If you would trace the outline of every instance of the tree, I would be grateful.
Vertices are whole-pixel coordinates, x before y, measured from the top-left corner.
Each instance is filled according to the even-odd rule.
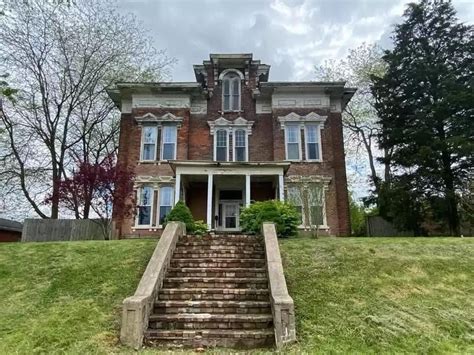
[[[409,4],[404,16],[404,22],[396,26],[393,37],[394,49],[386,52],[383,58],[388,67],[386,75],[375,77],[372,91],[376,99],[375,107],[380,117],[383,130],[378,139],[381,147],[392,151],[391,161],[403,186],[410,191],[410,196],[416,200],[412,205],[430,203],[432,209],[441,204],[431,202],[443,200],[444,215],[452,234],[459,234],[458,192],[474,163],[474,89],[474,65],[471,57],[474,52],[474,27],[459,23],[455,15],[455,11],[450,1],[436,0],[423,0],[418,4]],[[393,215],[407,209],[407,205],[399,205],[399,209],[390,211]]]
[[[79,211],[77,218],[89,218],[89,208],[101,219],[101,224],[104,228],[104,235],[108,239],[111,229],[112,213],[114,206],[120,215],[125,217],[130,215],[133,211],[133,204],[128,197],[132,193],[134,175],[132,170],[121,167],[116,164],[114,155],[110,154],[100,163],[81,162],[71,176],[61,181],[59,185],[59,197],[60,205],[76,213]],[[49,196],[45,202],[52,203],[52,196]]]
[[[146,81],[159,80],[167,76],[167,70],[173,62],[163,51],[158,51],[150,45],[151,41],[135,18],[131,14],[122,15],[113,1],[78,0],[73,2],[47,2],[40,0],[13,2],[0,18],[0,71],[9,70],[11,83],[18,91],[15,100],[4,105],[4,113],[0,118],[0,123],[8,139],[8,150],[0,153],[0,180],[18,186],[33,209],[42,218],[57,218],[59,214],[59,192],[61,181],[66,180],[76,165],[82,162],[99,163],[102,159],[115,151],[117,146],[118,116],[105,91],[117,81]],[[50,211],[45,211],[42,204],[46,194],[51,196]]]
[[[381,181],[390,181],[390,150],[378,151],[376,138],[382,132],[377,113],[374,107],[374,98],[370,89],[372,75],[382,75],[385,71],[385,64],[382,59],[383,51],[377,44],[362,44],[360,47],[350,50],[346,59],[327,61],[322,65],[315,68],[317,80],[344,81],[349,85],[357,88],[357,92],[346,107],[342,115],[345,134],[345,141],[346,151],[356,159],[360,156],[361,149],[368,164],[370,173],[369,178],[371,183],[374,187],[375,195],[379,193]],[[383,177],[378,173],[377,162],[378,157],[385,157],[384,172]]]

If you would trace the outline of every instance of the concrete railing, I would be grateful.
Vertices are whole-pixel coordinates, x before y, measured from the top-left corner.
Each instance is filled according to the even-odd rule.
[[[122,320],[121,332],[120,337],[122,344],[138,349],[142,346],[144,333],[148,325],[149,317],[151,313],[159,290],[162,286],[166,271],[168,267],[179,237],[186,234],[185,225],[181,222],[169,222],[166,227],[154,250],[153,254],[141,279],[134,295],[125,299],[123,303]]]
[[[263,223],[262,232],[264,238],[268,277],[269,281],[270,298],[274,323],[275,341],[277,348],[281,348],[285,344],[296,341],[295,317],[293,300],[288,293],[286,282],[284,275],[283,268],[275,225],[272,223]]]

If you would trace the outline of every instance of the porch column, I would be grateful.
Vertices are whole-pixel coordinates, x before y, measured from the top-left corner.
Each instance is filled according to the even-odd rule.
[[[279,185],[278,183],[279,191],[279,199],[280,201],[284,201],[284,178],[283,174],[280,174],[279,177]]]
[[[180,196],[181,180],[181,174],[176,173],[175,184],[175,193],[174,204],[175,204],[180,200]]]
[[[212,196],[213,188],[213,176],[212,174],[208,174],[208,180],[207,209],[207,224],[210,231],[212,228],[212,204],[213,200]]]
[[[250,206],[251,192],[251,177],[248,173],[245,177],[245,184],[246,182],[245,189],[245,205],[246,207]]]

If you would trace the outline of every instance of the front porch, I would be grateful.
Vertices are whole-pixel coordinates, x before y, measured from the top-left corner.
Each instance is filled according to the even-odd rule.
[[[216,163],[210,162],[182,161],[173,161],[171,166],[175,173],[175,201],[183,200],[190,209],[195,219],[205,221],[209,229],[222,232],[240,231],[239,215],[241,206],[250,206],[251,201],[259,201],[273,199],[284,200],[284,176],[290,164],[285,162],[274,162],[270,163],[260,162],[245,163],[225,162]]]

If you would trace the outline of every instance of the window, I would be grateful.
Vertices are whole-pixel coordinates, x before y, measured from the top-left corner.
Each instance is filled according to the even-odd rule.
[[[228,139],[228,135],[226,130],[221,129],[216,132],[215,137],[215,160],[218,161],[228,161],[228,143],[227,145]]]
[[[160,200],[159,209],[159,224],[162,225],[165,221],[166,216],[168,215],[171,210],[173,206],[173,197],[174,191],[173,187],[168,186],[164,186],[160,188],[159,193],[159,202]]]
[[[321,158],[320,154],[319,133],[319,125],[307,125],[305,128],[306,136],[305,134],[306,148],[306,160],[320,160]]]
[[[141,161],[154,161],[158,159],[165,160],[172,160],[176,159],[177,139],[177,126],[168,124],[161,127],[161,134],[159,135],[159,126],[143,126],[142,131],[142,138]],[[157,159],[157,146],[160,142],[159,156]]]
[[[308,185],[308,196],[309,216],[309,220],[310,218],[309,224],[313,226],[320,226],[324,225],[324,198],[325,196],[323,187],[319,184],[313,183]]]
[[[142,226],[150,226],[152,222],[151,218],[152,214],[153,195],[154,191],[150,186],[143,186],[139,191],[139,197],[138,212],[137,225]]]
[[[300,140],[301,134],[299,125],[287,125],[285,129],[286,149],[286,154],[287,160],[301,160],[301,154]]]
[[[288,186],[287,191],[287,201],[292,204],[296,208],[300,215],[300,225],[304,225],[303,218],[303,206],[302,193],[301,189],[297,186]]]
[[[157,126],[144,126],[142,129],[142,154],[141,159],[145,161],[151,161],[155,160],[156,153],[157,133]]]
[[[323,185],[319,183],[297,184],[288,184],[286,200],[296,207],[301,216],[300,226],[308,228],[308,227],[325,226],[325,195]]]
[[[162,127],[162,155],[161,160],[174,160],[176,155],[177,127],[166,125]]]
[[[247,143],[246,145],[247,136],[246,131],[241,129],[239,129],[234,132],[234,161],[247,161],[247,153],[246,149]]]
[[[241,81],[239,76],[235,73],[230,73],[225,75],[222,82],[223,90],[223,98],[222,96],[223,104],[223,111],[240,111],[240,103]]]

